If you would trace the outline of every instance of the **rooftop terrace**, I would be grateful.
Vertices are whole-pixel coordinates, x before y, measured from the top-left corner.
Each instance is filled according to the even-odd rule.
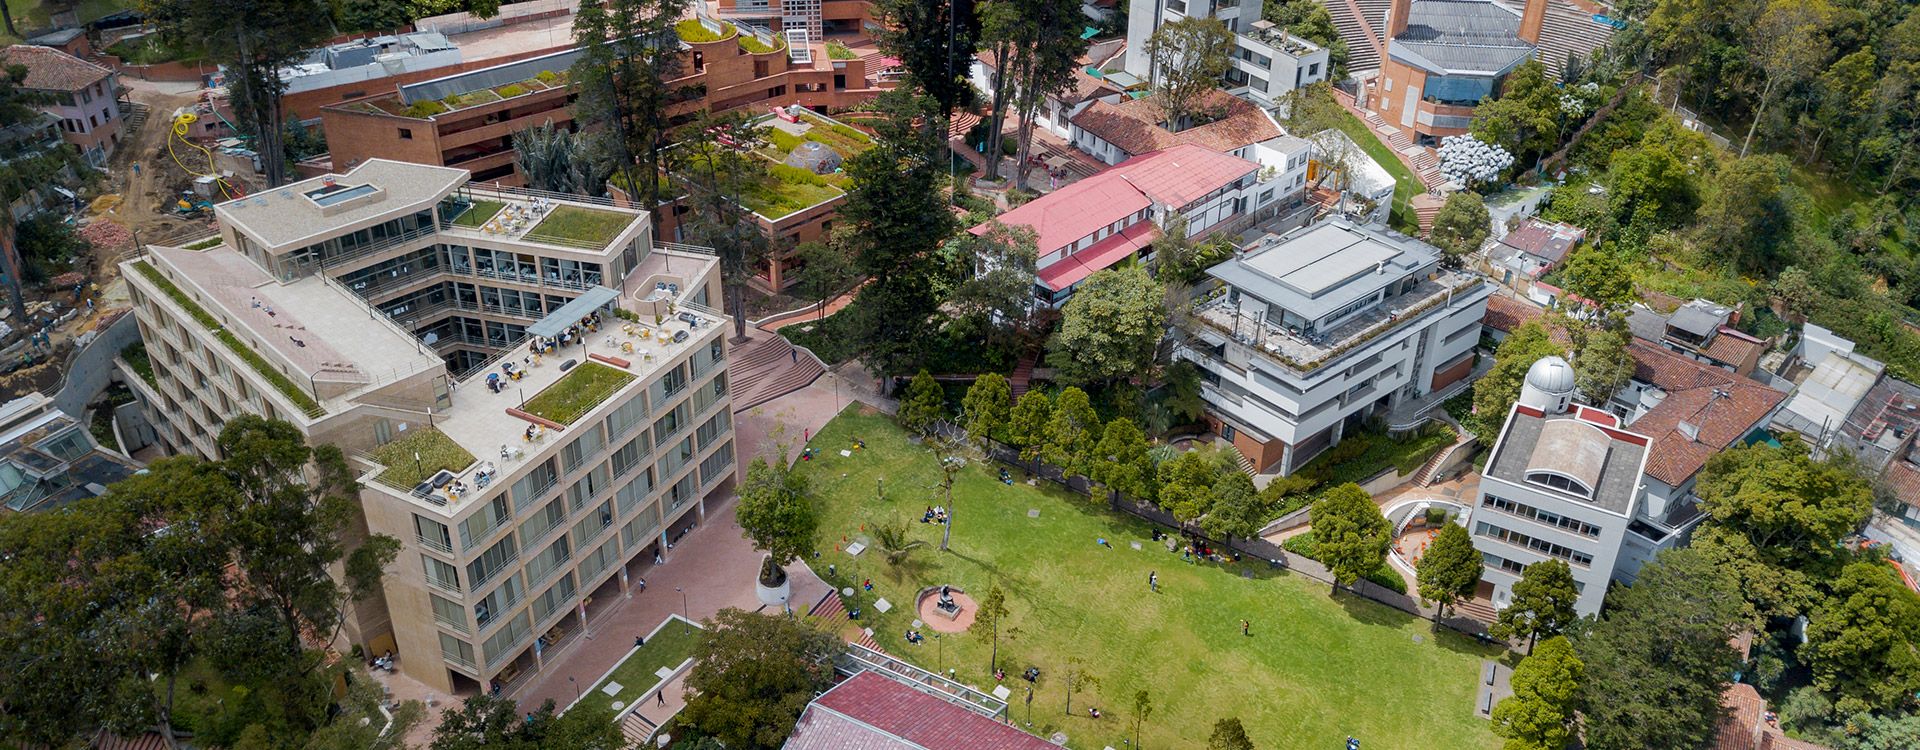
[[[1297,372],[1309,372],[1325,365],[1335,358],[1428,312],[1473,298],[1471,293],[1486,282],[1480,276],[1453,271],[1440,271],[1431,278],[1421,280],[1412,290],[1345,320],[1334,327],[1310,334],[1287,329],[1255,315],[1244,313],[1229,301],[1224,288],[1209,293],[1196,305],[1194,318],[1207,327],[1253,349],[1269,359]]]
[[[215,205],[218,219],[271,248],[297,247],[340,232],[342,228],[392,214],[426,209],[467,182],[470,174],[466,170],[372,158],[343,174],[330,174],[293,183]]]

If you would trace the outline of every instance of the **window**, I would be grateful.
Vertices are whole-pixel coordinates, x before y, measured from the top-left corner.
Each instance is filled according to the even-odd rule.
[[[637,549],[654,531],[658,529],[660,517],[659,505],[655,503],[647,506],[642,512],[627,523],[622,529],[621,540],[627,549]]]
[[[667,403],[667,399],[681,392],[687,386],[687,378],[684,366],[677,365],[665,372],[649,389],[650,403],[658,405]]]
[[[1556,513],[1491,495],[1487,495],[1482,502],[1483,507],[1524,518],[1586,536],[1598,538],[1600,532],[1600,527]]]
[[[556,498],[522,526],[521,533],[530,543],[540,538],[566,520],[566,502],[561,498]]]
[[[470,632],[467,623],[464,610],[460,605],[437,595],[429,594],[435,621],[464,633]]]
[[[398,130],[399,138],[403,140],[412,140],[413,136],[411,128],[399,128]]]
[[[445,524],[414,514],[414,521],[417,538],[423,546],[445,553],[451,553],[451,541],[450,530]]]
[[[623,404],[606,418],[606,436],[608,440],[616,440],[622,437],[635,426],[644,423],[647,412],[645,399],[637,396]]]
[[[475,668],[473,647],[470,643],[441,632],[440,637],[443,658],[448,662],[471,669]]]
[[[613,511],[613,501],[609,500],[578,521],[570,533],[575,548],[585,548],[589,542],[604,530],[612,526],[614,518]]]
[[[663,443],[688,427],[688,422],[691,417],[691,407],[687,402],[683,402],[654,422],[653,438],[656,443]]]
[[[508,519],[509,515],[507,498],[503,493],[492,498],[482,510],[459,524],[461,545],[463,550],[470,548],[479,541],[487,537]]]
[[[695,432],[700,448],[704,450],[712,445],[714,440],[728,432],[731,427],[730,413],[720,412],[710,419]]]
[[[618,540],[609,540],[594,552],[584,557],[579,565],[579,574],[582,580],[593,583],[593,577],[603,571],[614,562],[618,554],[619,544]]]
[[[532,606],[533,618],[536,622],[542,621],[556,611],[566,608],[576,591],[573,575],[569,574],[564,576],[544,593],[535,599]]]
[[[512,491],[515,512],[522,511],[553,487],[557,482],[557,473],[554,460],[550,459],[542,464],[537,466],[515,483]]]
[[[563,447],[563,464],[566,472],[570,473],[579,468],[587,458],[597,455],[605,445],[597,425],[587,425],[581,437]]]
[[[501,570],[516,559],[517,549],[514,537],[510,534],[467,565],[468,578],[472,585],[477,587],[485,583]]]
[[[1477,522],[1476,534],[1544,554],[1560,558],[1580,567],[1591,567],[1592,555],[1483,522]]]
[[[1585,498],[1589,498],[1593,496],[1592,490],[1583,483],[1561,474],[1542,471],[1528,472],[1526,479],[1531,483],[1545,486]]]
[[[620,488],[616,494],[619,515],[626,515],[653,491],[653,475],[650,468],[637,473],[633,480]]]
[[[427,582],[431,586],[456,593],[462,592],[457,566],[426,555],[422,555],[424,569]]]
[[[514,654],[512,649],[532,633],[529,618],[527,612],[522,612],[511,620],[508,625],[487,639],[483,645],[487,655],[487,665],[490,669]]]
[[[597,466],[583,478],[570,487],[567,493],[569,508],[576,511],[582,508],[593,498],[607,491],[611,484],[606,464]]]
[[[711,455],[701,461],[700,468],[700,476],[703,484],[711,484],[723,476],[730,474],[734,456],[732,442],[724,444]]]
[[[694,452],[693,437],[688,437],[677,444],[664,448],[664,454],[658,465],[658,475],[663,481],[674,476],[693,458]]]
[[[647,435],[643,433],[628,442],[614,452],[611,459],[612,472],[614,476],[623,476],[641,461],[649,448]]]
[[[510,611],[522,599],[524,592],[517,575],[509,575],[502,584],[476,603],[473,608],[476,625],[484,630],[494,620]]]
[[[526,564],[526,576],[531,585],[539,585],[571,558],[571,547],[569,538],[562,536]]]

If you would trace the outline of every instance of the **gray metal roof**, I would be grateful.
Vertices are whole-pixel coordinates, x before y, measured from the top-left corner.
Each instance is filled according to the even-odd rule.
[[[1532,55],[1535,46],[1518,37],[1520,16],[1516,11],[1487,0],[1419,0],[1411,4],[1406,30],[1389,41],[1389,55],[1405,62],[1436,72],[1499,74],[1507,71]]]
[[[1731,313],[1730,309],[1699,300],[1695,300],[1680,307],[1667,321],[1667,325],[1705,339],[1712,336],[1727,319]]]
[[[1621,515],[1628,514],[1635,495],[1645,448],[1630,442],[1614,438],[1597,428],[1575,431],[1557,428],[1548,436],[1549,423],[1575,419],[1569,415],[1553,415],[1545,418],[1529,416],[1516,411],[1511,415],[1503,433],[1497,454],[1487,464],[1487,474],[1502,480],[1547,492],[1556,491],[1527,482],[1526,475],[1532,469],[1554,467],[1536,466],[1534,459],[1542,444],[1551,442],[1564,451],[1566,441],[1572,439],[1593,443],[1580,449],[1604,455],[1604,463],[1593,476],[1598,478],[1592,499],[1579,502]],[[1589,467],[1580,467],[1582,471],[1591,471]]]
[[[1635,337],[1658,343],[1664,339],[1667,320],[1665,316],[1649,308],[1636,305],[1628,312],[1627,321],[1629,328]]]
[[[1438,261],[1440,251],[1416,240],[1359,227],[1336,219],[1300,229],[1280,237],[1268,237],[1259,249],[1240,255],[1208,269],[1208,274],[1247,294],[1312,321],[1372,294]]]
[[[591,313],[617,300],[620,292],[603,286],[596,285],[586,290],[579,296],[535,323],[527,327],[528,334],[548,338],[556,338],[566,328],[577,323]]]

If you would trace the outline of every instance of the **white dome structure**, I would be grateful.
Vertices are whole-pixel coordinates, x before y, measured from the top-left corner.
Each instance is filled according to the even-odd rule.
[[[1562,413],[1567,409],[1576,390],[1574,370],[1566,360],[1559,356],[1547,356],[1533,363],[1526,374],[1518,403],[1551,414]]]

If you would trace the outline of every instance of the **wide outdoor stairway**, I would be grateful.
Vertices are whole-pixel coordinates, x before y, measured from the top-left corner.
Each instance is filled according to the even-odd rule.
[[[1464,616],[1486,623],[1493,623],[1497,618],[1497,612],[1489,600],[1477,596],[1468,600],[1461,602],[1454,607],[1452,614],[1456,616]]]
[[[1605,45],[1615,31],[1612,27],[1597,23],[1592,19],[1593,11],[1581,8],[1570,0],[1549,0],[1537,56],[1555,77],[1561,76],[1569,56],[1585,60],[1593,50]],[[1518,10],[1522,4],[1516,0],[1510,0],[1505,4]]]
[[[1347,44],[1349,52],[1348,70],[1355,72],[1378,68],[1381,64],[1382,51],[1385,47],[1385,19],[1392,0],[1320,0],[1329,11],[1341,37]]]
[[[735,346],[728,376],[734,397],[734,411],[743,411],[809,385],[826,371],[818,359],[809,353],[800,352],[785,338],[777,333],[749,328],[749,341]]]
[[[626,714],[620,721],[620,728],[623,735],[633,747],[638,747],[650,737],[657,727],[640,715],[637,710]]]
[[[846,626],[853,623],[838,592],[830,590],[821,600],[812,607],[808,614],[818,628],[837,637]],[[871,635],[866,634],[863,627],[862,634],[852,642],[881,653],[886,653]]]
[[[1037,362],[1037,355],[1027,353],[1018,363],[1009,377],[1009,383],[1010,397],[1016,401],[1029,390]]]

